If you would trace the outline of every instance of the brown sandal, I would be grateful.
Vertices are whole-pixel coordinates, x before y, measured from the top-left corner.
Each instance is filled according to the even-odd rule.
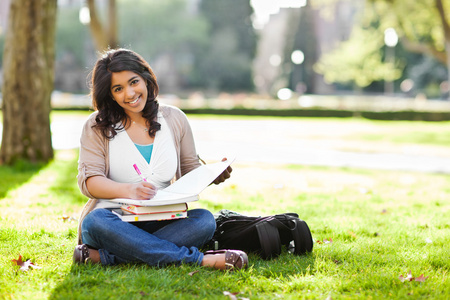
[[[223,254],[224,252],[225,256],[225,269],[228,270],[232,270],[236,269],[237,270],[245,268],[249,267],[248,266],[248,257],[246,253],[242,251],[238,250],[222,249],[224,250],[210,250],[205,252],[205,255]]]
[[[90,252],[88,246],[84,244],[80,245],[77,245],[74,250],[73,257],[73,262],[79,264],[85,264],[89,262],[90,262]]]

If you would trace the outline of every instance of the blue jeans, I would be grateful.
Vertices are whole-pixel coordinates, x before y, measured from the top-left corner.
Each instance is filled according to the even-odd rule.
[[[198,249],[212,238],[216,227],[215,219],[211,212],[203,209],[193,209],[188,211],[188,218],[174,220],[162,221],[132,222],[133,223],[124,222],[117,216],[107,209],[97,209],[90,212],[84,219],[81,226],[83,243],[99,250],[102,265],[112,265],[124,263],[132,263],[143,262],[153,266],[163,266],[169,264],[191,263],[200,264],[203,259],[203,254]]]

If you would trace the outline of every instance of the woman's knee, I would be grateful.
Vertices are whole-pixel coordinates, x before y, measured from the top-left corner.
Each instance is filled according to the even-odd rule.
[[[209,227],[214,227],[214,230],[216,225],[216,224],[214,216],[211,212],[205,209],[194,209],[189,211],[189,217],[197,219],[199,223],[200,221],[204,226]]]
[[[192,213],[192,217],[190,213],[189,217],[191,218],[196,219],[198,224],[197,228],[203,232],[205,236],[212,237],[215,231],[216,227],[216,222],[214,216],[210,211],[203,209],[196,209],[189,211]]]
[[[114,229],[113,223],[117,217],[110,211],[106,209],[97,209],[90,212],[83,220],[81,226],[81,233],[83,242],[89,244],[94,247],[99,247],[100,243],[101,237],[109,235]]]
[[[108,223],[109,223],[111,219],[116,217],[112,212],[106,209],[96,209],[92,211],[83,219],[81,226],[82,232],[94,232],[98,230],[103,230],[103,228],[107,228],[109,227]]]

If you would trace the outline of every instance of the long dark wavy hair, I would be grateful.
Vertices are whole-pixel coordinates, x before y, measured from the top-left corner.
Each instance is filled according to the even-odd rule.
[[[91,74],[91,94],[94,108],[99,111],[96,117],[96,123],[93,127],[98,127],[106,138],[111,139],[117,134],[117,130],[121,130],[129,124],[130,120],[123,108],[112,99],[112,95],[110,90],[111,84],[112,72],[130,71],[135,73],[142,77],[146,81],[148,93],[148,97],[143,112],[143,116],[146,120],[149,129],[148,133],[153,138],[161,126],[156,120],[159,104],[156,98],[158,94],[159,90],[156,77],[148,63],[139,54],[127,49],[115,49],[113,50],[108,50],[96,63]],[[122,126],[117,127],[115,126],[122,120]]]

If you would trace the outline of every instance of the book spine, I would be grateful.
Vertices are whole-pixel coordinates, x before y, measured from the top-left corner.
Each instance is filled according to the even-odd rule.
[[[146,209],[149,207],[143,206],[127,205],[123,205],[122,204],[121,209],[126,212],[138,215],[150,214],[161,213],[169,213],[182,212],[187,211],[188,207],[187,203],[182,203],[185,204],[181,207],[179,207],[174,209],[173,207],[170,209],[166,207],[162,206],[159,208],[162,210],[155,210],[155,207],[151,207],[150,209]],[[163,210],[166,209],[168,210]]]
[[[150,221],[155,221],[172,220],[184,218],[188,216],[184,213],[174,213],[172,214],[152,214],[150,218],[148,218],[148,215],[140,215],[124,216],[129,222]],[[121,220],[125,221],[127,220],[123,219]]]
[[[113,210],[113,213],[120,217],[122,221],[129,222],[150,221],[172,220],[176,219],[185,218],[187,217],[187,211],[182,212],[166,213],[144,214],[145,215],[125,214],[121,213]]]

